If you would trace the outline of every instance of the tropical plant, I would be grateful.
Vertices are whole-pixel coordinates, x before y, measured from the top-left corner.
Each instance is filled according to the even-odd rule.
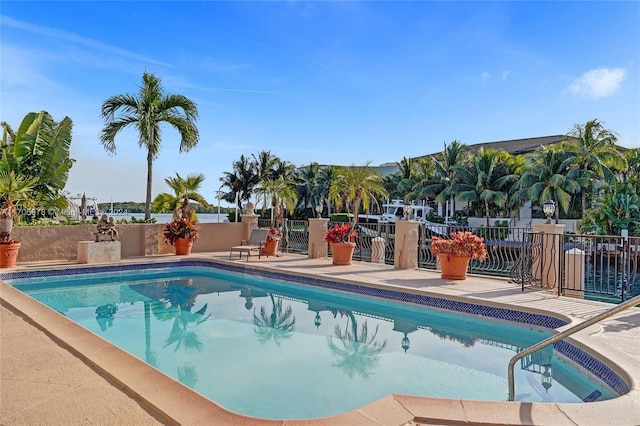
[[[74,162],[69,156],[72,130],[72,121],[67,116],[59,122],[54,121],[50,114],[44,111],[38,113],[32,112],[27,114],[22,121],[16,133],[5,121],[1,123],[3,131],[0,147],[0,172],[6,172],[4,184],[22,184],[29,182],[29,197],[20,199],[33,207],[39,207],[38,211],[44,212],[49,211],[53,208],[60,210],[68,207],[68,202],[62,192],[66,184],[69,172]],[[6,190],[0,190],[0,194],[5,194]]]
[[[459,231],[457,232],[452,232],[449,239],[434,237],[431,244],[431,253],[436,256],[442,254],[450,256],[465,257],[483,262],[487,256],[486,248],[484,243],[484,239],[468,231]]]
[[[265,210],[269,202],[273,210],[273,220],[272,225],[276,228],[280,226],[284,219],[284,212],[292,214],[297,200],[297,195],[295,187],[295,182],[281,176],[276,179],[267,179],[260,182],[256,191],[263,204],[263,210]]]
[[[502,167],[502,162],[504,158],[504,151],[490,150],[485,150],[481,147],[474,157],[473,156],[467,164],[454,166],[454,170],[458,178],[458,183],[454,185],[453,189],[460,201],[476,201],[483,204],[486,218],[486,225],[489,226],[491,206],[495,206],[500,208],[505,206],[507,199],[507,193],[500,190],[507,184],[516,181],[518,177],[515,175],[505,175],[506,168]]]
[[[175,177],[169,177],[164,180],[175,193],[160,193],[154,199],[152,205],[152,211],[157,213],[164,212],[174,212],[185,199],[191,201],[198,203],[206,208],[210,206],[204,197],[199,191],[201,185],[205,178],[204,174],[189,174],[185,180],[178,172]]]
[[[187,239],[194,241],[198,238],[199,229],[196,223],[186,218],[180,218],[166,224],[163,235],[164,235],[164,242],[169,245],[174,245],[177,240],[182,239]]]
[[[226,201],[237,205],[238,209],[241,209],[243,201],[248,202],[251,198],[252,193],[255,187],[259,182],[259,176],[256,170],[256,164],[243,155],[241,155],[239,160],[233,162],[233,172],[224,172],[220,180],[222,186],[228,188],[229,192],[225,193],[222,198]]]
[[[198,117],[198,112],[196,104],[184,96],[176,94],[165,94],[159,78],[154,75],[145,72],[142,77],[142,84],[137,96],[132,94],[116,95],[109,98],[102,104],[101,115],[106,123],[100,134],[100,140],[105,150],[112,154],[116,153],[115,137],[120,131],[129,126],[133,126],[138,130],[139,138],[138,145],[147,149],[147,181],[145,205],[145,219],[149,219],[151,215],[152,173],[153,161],[158,157],[161,146],[161,124],[166,123],[175,128],[179,133],[181,137],[179,152],[186,152],[196,146],[199,140],[199,134],[195,123]],[[120,115],[116,116],[119,111]]]
[[[280,240],[282,236],[281,233],[279,229],[274,227],[271,227],[267,235],[267,240],[274,241]]]
[[[357,234],[350,224],[346,223],[340,223],[342,224],[335,223],[333,227],[327,229],[323,235],[324,241],[330,243],[344,243],[353,241]]]
[[[575,124],[567,136],[569,143],[569,155],[574,166],[583,172],[589,177],[604,179],[611,182],[614,178],[614,172],[612,168],[623,171],[626,167],[624,157],[616,147],[617,137],[612,131],[605,129],[602,123],[595,119],[589,121],[584,125]],[[582,215],[584,219],[587,209],[587,193],[593,189],[593,178],[585,181],[581,188]]]
[[[561,207],[555,211],[556,223],[559,219],[560,208],[567,213],[573,195],[579,192],[581,187],[589,177],[582,173],[570,168],[571,160],[568,156],[565,144],[557,147],[553,146],[548,148],[543,146],[526,157],[526,165],[519,180],[513,186],[514,192],[511,199],[512,204],[520,205],[527,201],[532,201],[541,207],[548,198],[552,200]]]
[[[332,183],[329,194],[329,199],[334,203],[346,206],[347,212],[353,215],[351,225],[351,230],[355,229],[358,219],[360,204],[368,215],[371,204],[377,204],[376,196],[386,198],[388,194],[383,185],[383,179],[373,169],[369,167],[370,161],[363,166],[353,166],[339,168],[338,174]]]

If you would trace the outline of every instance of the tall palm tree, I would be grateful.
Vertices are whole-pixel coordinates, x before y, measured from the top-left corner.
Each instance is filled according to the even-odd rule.
[[[368,215],[371,205],[377,203],[376,197],[386,198],[388,194],[384,187],[382,178],[373,169],[369,167],[370,161],[363,166],[353,166],[339,168],[338,175],[333,182],[330,188],[329,199],[336,203],[345,205],[348,213],[352,213],[353,217],[351,229],[354,229],[357,223],[360,206],[361,203],[364,210]]]
[[[567,136],[570,144],[569,152],[570,151],[573,165],[584,172],[590,171],[597,178],[603,178],[609,181],[613,180],[614,174],[610,167],[620,170],[624,170],[626,166],[624,158],[620,151],[616,148],[617,136],[611,131],[604,128],[603,124],[596,119],[588,121],[585,125],[575,124]],[[593,182],[588,180],[586,186],[581,187],[581,197],[583,220],[585,217],[587,206],[587,195],[589,191],[593,189]]]
[[[198,112],[196,104],[184,96],[177,94],[165,94],[159,78],[154,75],[144,72],[138,95],[126,94],[112,96],[102,103],[101,114],[106,123],[100,134],[100,140],[105,150],[112,154],[116,153],[115,137],[120,131],[129,126],[135,127],[139,134],[138,145],[147,149],[147,181],[145,205],[145,220],[150,219],[152,195],[152,167],[154,159],[158,157],[161,146],[161,124],[166,123],[175,128],[179,133],[181,138],[179,152],[186,152],[196,146],[199,140],[199,133],[195,123],[198,117]]]
[[[249,201],[255,187],[259,182],[259,178],[256,167],[256,163],[243,155],[241,155],[239,159],[233,162],[233,172],[224,172],[220,180],[224,186],[231,190],[222,197],[226,201],[237,204],[238,209],[242,209],[242,201]]]
[[[257,155],[251,154],[254,159],[253,163],[256,170],[258,176],[258,180],[268,179],[273,177],[274,170],[280,159],[269,151],[263,151],[259,151]]]
[[[154,199],[152,203],[152,211],[157,213],[160,212],[173,212],[185,200],[193,201],[206,207],[210,206],[204,197],[199,191],[201,185],[205,178],[204,174],[190,174],[184,179],[180,174],[176,172],[176,177],[171,177],[165,178],[165,181],[173,191],[173,194],[169,193],[160,193]]]

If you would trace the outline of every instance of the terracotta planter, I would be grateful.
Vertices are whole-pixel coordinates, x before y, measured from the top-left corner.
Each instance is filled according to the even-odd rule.
[[[460,280],[466,279],[466,274],[470,258],[443,254],[438,254],[441,270],[441,278],[445,279]]]
[[[0,268],[16,267],[16,264],[19,250],[22,243],[16,242],[11,244],[0,244]]]
[[[270,255],[276,255],[278,249],[280,238],[275,239],[271,239],[267,238],[264,245],[261,249],[261,254],[269,256]]]
[[[348,242],[346,243],[329,243],[331,248],[332,256],[334,265],[350,265],[351,263],[356,244],[352,242]]]
[[[181,238],[177,240],[176,240],[174,244],[175,254],[178,255],[187,255],[191,254],[192,247],[194,242],[190,239],[186,238]]]

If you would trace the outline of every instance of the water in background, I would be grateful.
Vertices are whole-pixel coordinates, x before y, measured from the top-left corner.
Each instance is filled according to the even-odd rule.
[[[206,223],[229,222],[227,214],[221,214],[211,213],[207,214],[203,213],[197,214],[197,216],[200,223]],[[121,219],[125,219],[130,220],[132,216],[140,220],[144,219],[144,213],[124,213],[118,214],[118,211],[113,214],[108,216],[113,216],[115,220]],[[172,213],[162,213],[158,214],[152,213],[151,217],[156,219],[157,223],[164,223],[172,221]]]

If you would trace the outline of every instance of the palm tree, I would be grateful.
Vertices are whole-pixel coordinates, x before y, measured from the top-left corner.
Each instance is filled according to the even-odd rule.
[[[382,178],[373,169],[369,168],[370,161],[363,166],[353,166],[339,168],[338,173],[330,188],[329,199],[337,204],[345,205],[348,213],[352,213],[353,217],[351,228],[353,230],[357,224],[360,205],[362,203],[363,210],[368,214],[372,203],[377,203],[376,197],[387,198],[388,194],[384,187]]]
[[[261,181],[257,189],[258,196],[263,199],[263,210],[267,209],[267,203],[270,202],[273,209],[273,226],[277,228],[282,222],[284,218],[284,212],[286,211],[292,214],[297,201],[297,197],[294,181],[283,177],[275,179],[268,179]]]
[[[338,167],[331,165],[330,166],[324,167],[319,171],[316,189],[316,195],[321,202],[326,205],[327,209],[327,216],[331,217],[330,216],[332,212],[332,203],[329,198],[329,194],[332,183],[337,178],[338,174]]]
[[[458,140],[454,140],[448,146],[445,142],[442,157],[442,161],[432,156],[432,160],[435,167],[435,173],[433,178],[427,176],[425,180],[417,184],[417,197],[422,198],[433,197],[440,205],[447,205],[447,201],[451,201],[450,206],[452,216],[455,211],[455,193],[453,189],[456,182],[456,175],[454,167],[463,162],[468,152],[469,148]]]
[[[173,191],[173,194],[169,193],[161,193],[156,196],[152,203],[152,211],[157,213],[162,212],[174,212],[181,204],[185,200],[192,201],[200,204],[205,207],[209,207],[208,203],[205,199],[199,192],[200,187],[205,178],[204,174],[189,174],[186,179],[176,172],[176,177],[169,177],[164,180]]]
[[[581,185],[587,177],[569,168],[571,161],[564,146],[546,148],[542,147],[526,158],[527,164],[520,178],[514,185],[514,192],[511,203],[518,204],[528,201],[537,202],[541,207],[547,199],[552,199],[558,207],[555,212],[556,223],[558,222],[560,207],[564,212],[568,211],[572,195],[580,191]]]
[[[297,171],[296,179],[298,191],[298,200],[300,201],[297,207],[298,212],[302,213],[306,218],[307,210],[310,207],[314,208],[321,201],[318,197],[317,188],[320,170],[318,163],[312,161],[308,166],[300,168]]]
[[[153,160],[158,157],[161,146],[161,124],[166,123],[178,130],[181,138],[179,152],[186,152],[196,146],[199,140],[199,133],[195,123],[198,117],[198,112],[196,104],[184,96],[177,94],[165,94],[159,78],[154,75],[144,72],[142,79],[142,84],[138,95],[127,94],[112,96],[102,103],[101,114],[106,124],[100,135],[100,140],[105,150],[112,154],[116,153],[115,137],[120,131],[129,126],[134,126],[139,134],[139,146],[147,149],[147,182],[145,206],[145,220],[150,219],[151,211],[152,173]],[[119,111],[120,115],[116,116]]]
[[[507,194],[500,189],[508,183],[517,180],[517,175],[504,175],[505,169],[500,167],[504,152],[495,150],[485,150],[481,148],[467,165],[458,165],[454,166],[454,171],[459,179],[459,183],[454,185],[453,189],[460,201],[474,201],[481,202],[484,206],[487,227],[489,226],[490,210],[491,206],[504,207],[507,200]]]
[[[241,155],[239,160],[233,161],[233,172],[224,172],[223,176],[220,180],[224,186],[231,190],[223,196],[223,199],[231,203],[237,203],[238,209],[242,209],[242,201],[249,201],[255,186],[259,183],[259,179],[256,167],[256,163]]]
[[[569,140],[572,163],[578,168],[584,172],[590,171],[594,174],[596,178],[603,178],[609,181],[613,180],[614,174],[610,166],[622,171],[626,168],[624,157],[616,147],[617,137],[613,132],[604,128],[603,124],[598,121],[598,119],[588,121],[585,125],[575,124],[567,136]],[[584,220],[587,208],[587,193],[594,187],[590,179],[586,185],[581,188],[581,197],[583,218]]]

